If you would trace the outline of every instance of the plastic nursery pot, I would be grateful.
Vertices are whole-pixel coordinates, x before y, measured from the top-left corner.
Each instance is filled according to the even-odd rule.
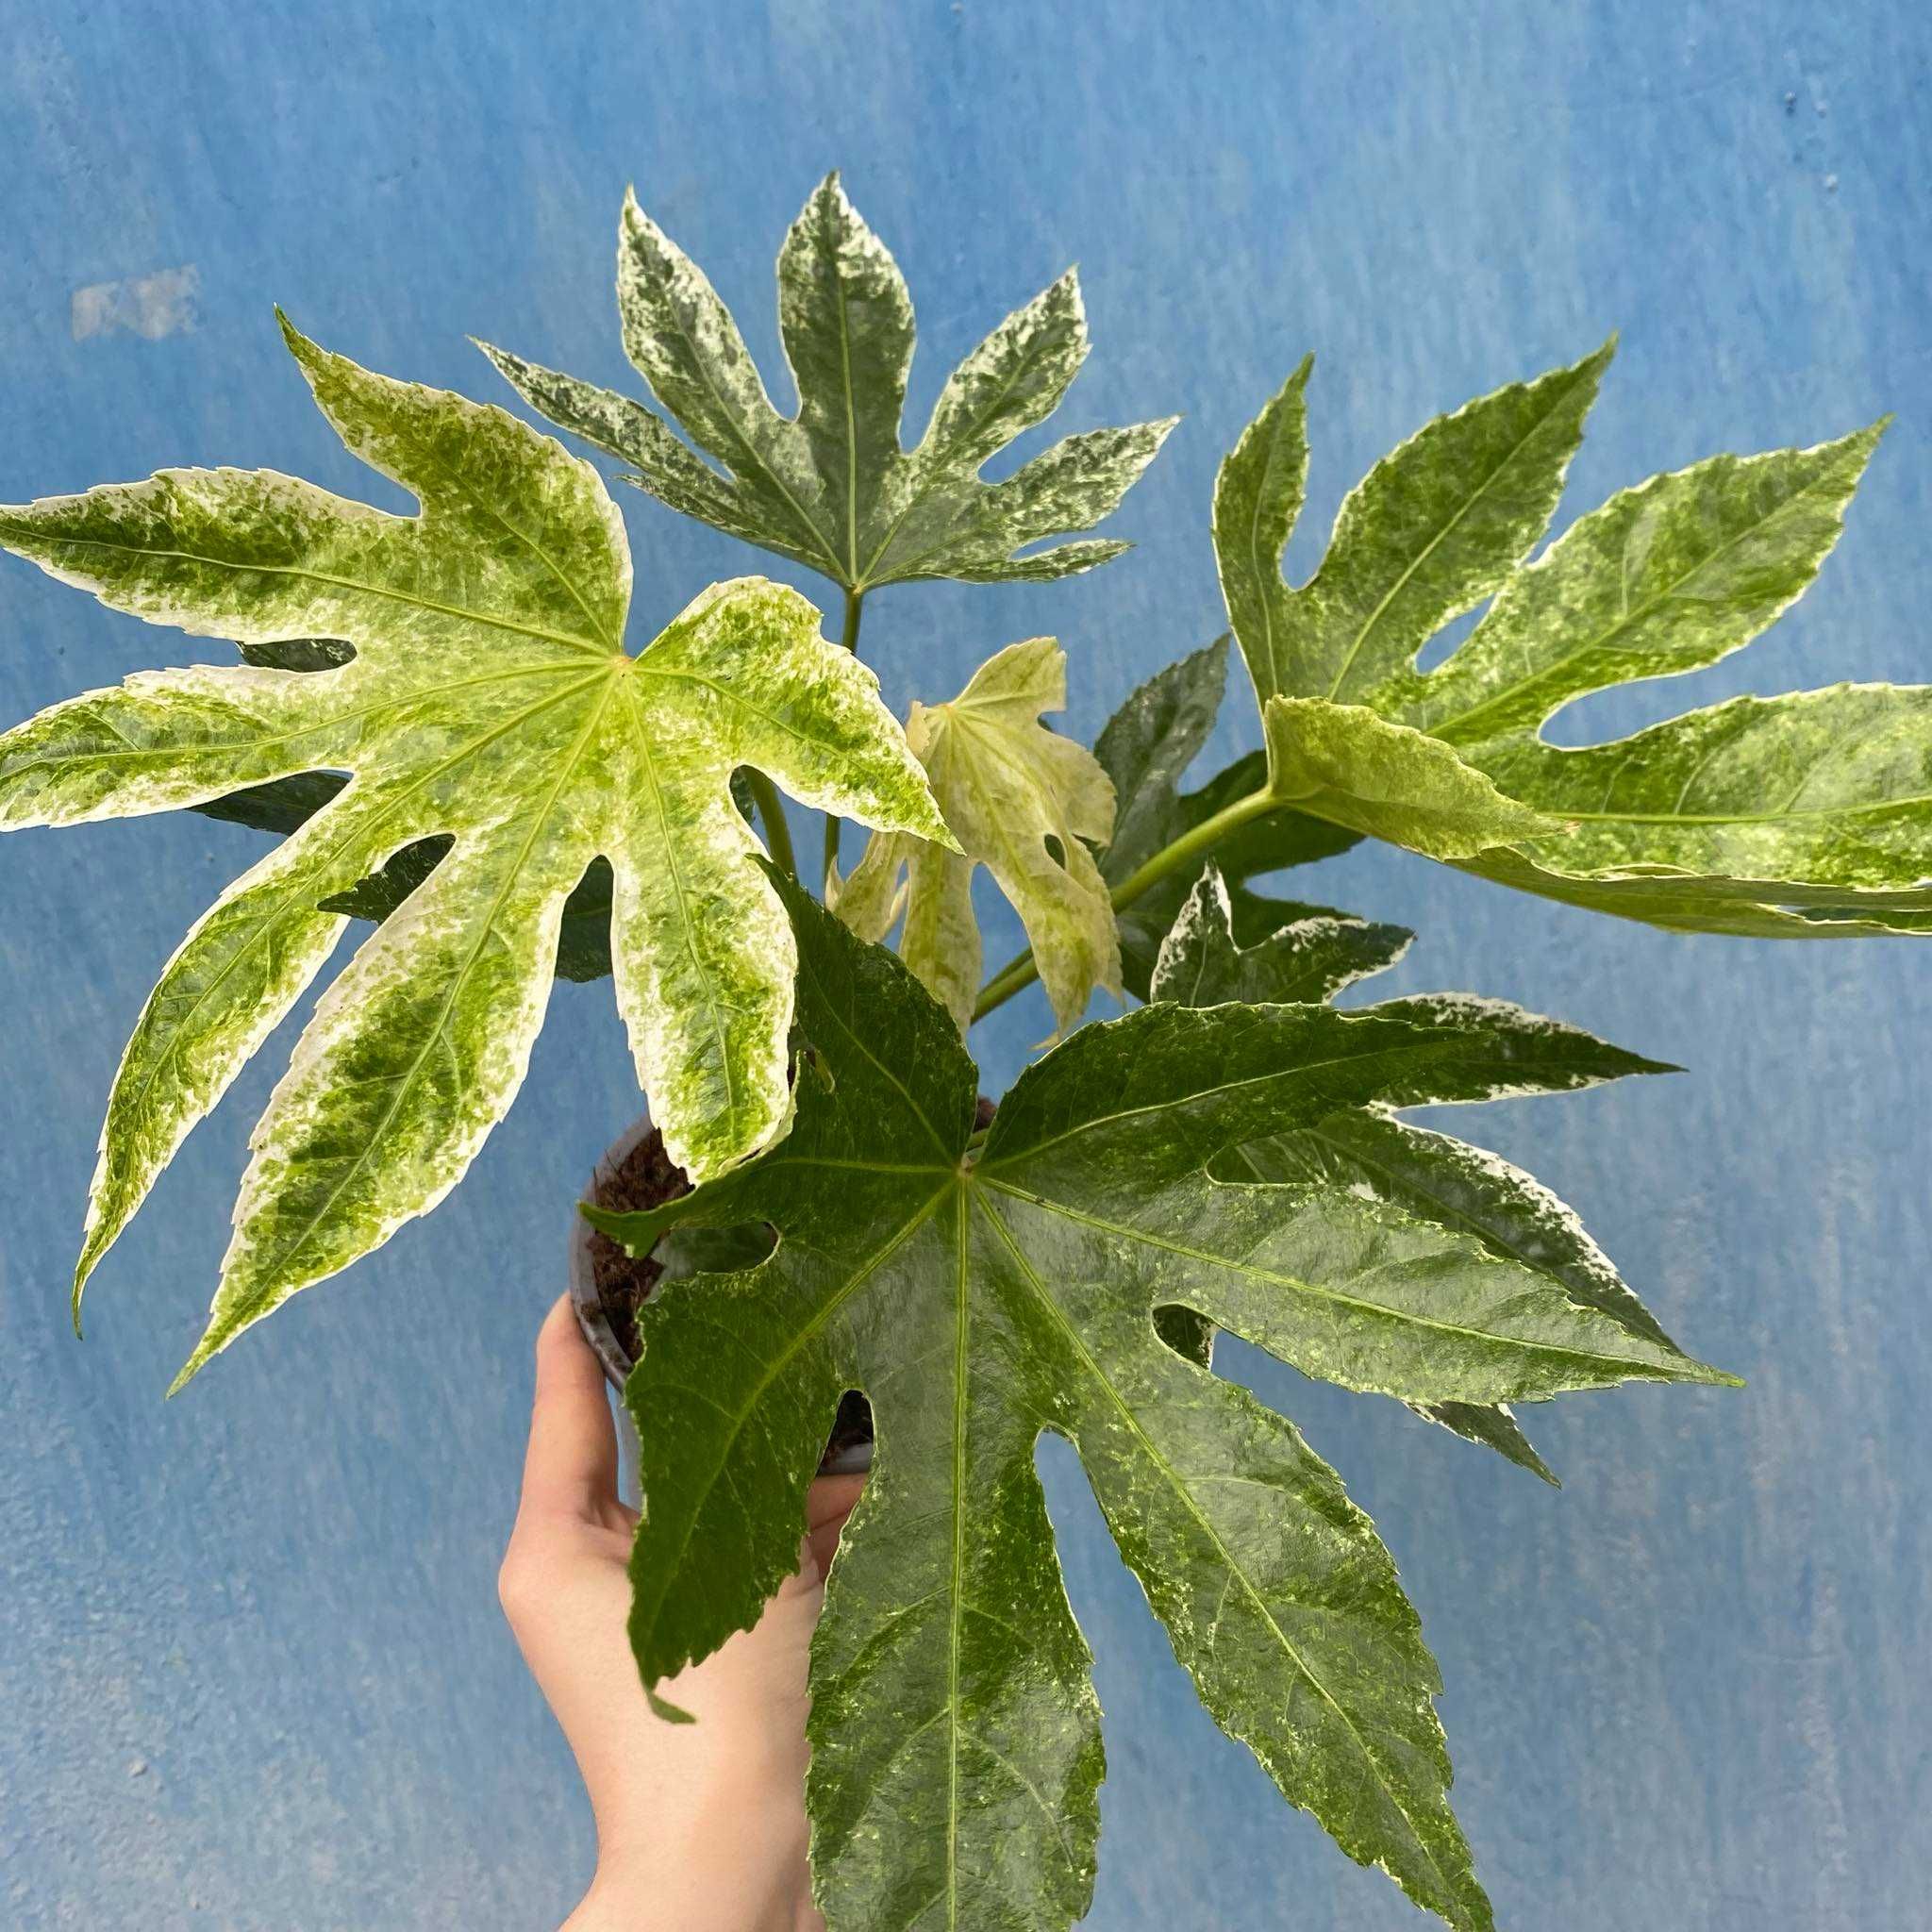
[[[574,1208],[568,1251],[568,1287],[579,1327],[604,1368],[607,1378],[621,1395],[634,1363],[623,1328],[628,1325],[620,1311],[607,1302],[605,1282],[600,1279],[599,1252],[606,1241]],[[870,1411],[860,1397],[849,1393],[843,1400],[819,1472],[823,1474],[864,1472],[871,1467],[873,1445]],[[602,1205],[621,1205],[612,1198],[627,1165],[650,1139],[653,1129],[648,1115],[640,1118],[609,1146],[593,1173],[584,1196]],[[638,1460],[633,1424],[626,1407],[620,1405],[620,1430],[624,1441],[626,1492],[634,1492]],[[676,1178],[672,1185],[650,1188],[641,1203],[633,1185],[624,1206],[654,1205],[681,1191],[681,1176],[667,1167],[664,1174]]]

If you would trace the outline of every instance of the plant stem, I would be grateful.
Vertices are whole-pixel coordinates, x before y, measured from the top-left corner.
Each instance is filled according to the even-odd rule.
[[[1110,891],[1110,904],[1116,912],[1125,908],[1157,883],[1210,849],[1216,842],[1249,821],[1279,808],[1281,802],[1265,786],[1231,803],[1154,854]],[[1038,969],[1030,950],[1016,956],[983,986],[971,1017],[977,1022],[1038,978]]]
[[[815,886],[823,893],[825,881],[835,867],[839,858],[841,821],[836,814],[826,812],[824,821],[823,860],[820,880],[807,884]],[[843,627],[841,641],[843,647],[857,655],[864,591],[847,589],[844,593]]]
[[[797,877],[795,854],[781,798],[770,778],[755,768],[745,767],[746,778],[764,827],[767,847],[773,859],[790,875]]]

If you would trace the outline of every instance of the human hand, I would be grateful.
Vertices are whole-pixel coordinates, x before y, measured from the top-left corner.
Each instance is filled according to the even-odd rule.
[[[564,1296],[551,1310],[538,1338],[535,1402],[519,1512],[499,1575],[500,1599],[520,1648],[573,1749],[591,1803],[599,1848],[595,1879],[566,1924],[569,1932],[824,1932],[810,1897],[804,1804],[808,1651],[822,1602],[824,1576],[864,1475],[822,1476],[811,1485],[800,1571],[779,1588],[757,1626],[658,1688],[696,1722],[675,1724],[650,1710],[627,1641],[628,1561],[637,1516],[618,1501],[618,1447],[603,1374]]]

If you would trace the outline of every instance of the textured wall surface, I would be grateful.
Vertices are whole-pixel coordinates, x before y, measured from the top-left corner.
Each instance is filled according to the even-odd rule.
[[[1041,590],[893,589],[867,620],[891,698],[944,694],[995,644],[1049,630],[1067,642],[1082,735],[1143,675],[1220,626],[1205,509],[1217,457],[1307,347],[1316,349],[1311,501],[1291,559],[1308,566],[1344,487],[1426,415],[1624,331],[1569,505],[1717,450],[1815,441],[1899,411],[1819,588],[1743,660],[1577,708],[1562,730],[1621,729],[1740,689],[1927,675],[1932,580],[1932,27],[1919,0],[1272,6],[786,0],[640,8],[207,0],[197,8],[0,0],[0,501],[193,462],[275,466],[393,502],[334,444],[278,341],[269,306],[376,368],[501,397],[466,332],[619,382],[609,253],[625,182],[708,268],[763,356],[776,358],[769,266],[785,222],[831,164],[907,268],[923,323],[915,411],[958,352],[1073,259],[1081,262],[1097,344],[1066,427],[1181,409],[1188,419],[1120,522],[1142,547],[1099,575]],[[200,1328],[249,1127],[293,1034],[288,1026],[189,1146],[100,1276],[88,1342],[70,1336],[64,1295],[107,1083],[144,991],[187,924],[259,841],[188,818],[14,838],[0,852],[0,1922],[22,1928],[538,1928],[560,1918],[589,1866],[590,1828],[561,1740],[520,1666],[492,1598],[529,1397],[528,1341],[553,1294],[575,1186],[638,1104],[607,986],[559,989],[523,1097],[456,1197],[367,1264],[291,1305],[170,1406],[159,1394]],[[1564,1015],[1690,1073],[1457,1119],[1569,1196],[1674,1333],[1749,1389],[1576,1396],[1529,1420],[1568,1486],[1559,1495],[1388,1405],[1342,1396],[1230,1345],[1222,1364],[1297,1417],[1384,1528],[1442,1662],[1460,1810],[1507,1926],[1889,1932],[1923,1923],[1932,1872],[1927,1253],[1929,949],[1674,939],[1527,899],[1379,850],[1333,860],[1298,887],[1423,934],[1391,988],[1467,987]],[[1374,1931],[1419,1924],[1386,1881],[1350,1866],[1196,1708],[1065,1453],[1042,1458],[1110,1724],[1097,1926]],[[8,718],[180,650],[10,560],[0,565],[0,709]],[[774,566],[626,491],[643,637],[712,576]],[[1048,1021],[1022,1001],[988,1029],[989,1081],[1008,1080]],[[1215,751],[1256,741],[1238,694]]]

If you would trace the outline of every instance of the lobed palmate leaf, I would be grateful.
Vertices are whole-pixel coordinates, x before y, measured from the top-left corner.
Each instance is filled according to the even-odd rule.
[[[333,798],[347,781],[342,774],[312,772],[253,786],[192,807],[205,816],[287,837]],[[609,862],[599,857],[563,903],[556,965],[557,976],[581,984],[612,975],[609,934],[613,882]],[[325,908],[378,924],[395,911],[446,855],[452,841],[439,836],[405,847],[391,857],[377,872],[323,902]],[[319,658],[316,645],[333,641],[291,640],[241,646],[246,662],[289,670],[325,670],[354,655],[345,644],[337,658]],[[732,791],[741,817],[752,824],[758,812],[741,768],[732,774]]]
[[[623,650],[631,570],[620,519],[592,469],[501,410],[375,375],[283,327],[321,408],[353,451],[418,497],[421,515],[391,516],[275,473],[189,470],[0,511],[0,541],[114,608],[270,657],[291,637],[338,641],[265,663],[148,673],[61,704],[0,738],[0,824],[66,824],[201,804],[301,774],[322,774],[298,829],[221,895],[171,959],[137,1024],[110,1099],[75,1296],[177,1147],[330,956],[345,920],[336,902],[405,850],[441,853],[323,998],[256,1130],[211,1323],[184,1376],[291,1292],[345,1266],[454,1187],[521,1082],[542,1013],[567,902],[601,858],[608,876],[610,952],[640,1074],[676,1160],[695,1174],[717,1174],[770,1140],[785,1120],[793,960],[791,923],[750,858],[758,846],[730,795],[732,770],[755,764],[809,804],[946,841],[924,775],[865,667],[819,636],[817,612],[795,591],[752,577],[708,590],[636,658]]]
[[[1541,1274],[1574,1302],[1610,1317],[1655,1342],[1674,1346],[1570,1208],[1533,1178],[1494,1154],[1369,1108],[1347,1108],[1314,1125],[1244,1143],[1220,1158],[1214,1172],[1230,1181],[1260,1180],[1335,1187],[1392,1204],[1423,1220],[1472,1236],[1491,1252]],[[1199,1007],[1234,999],[1255,1002],[1324,1001],[1402,958],[1411,936],[1401,929],[1334,914],[1302,915],[1250,944],[1240,943],[1227,886],[1211,865],[1198,880],[1159,953],[1150,996]],[[1556,1483],[1505,1405],[1410,1403],[1418,1413]],[[1578,1036],[1586,1056],[1594,1044]]]
[[[1651,1064],[1553,1024],[1488,1003],[1414,999],[1347,1014],[1326,1006],[1151,1006],[1079,1031],[1020,1076],[981,1142],[974,1131],[977,1076],[950,1019],[902,965],[780,881],[799,935],[799,1056],[792,1131],[758,1159],[655,1211],[589,1217],[640,1253],[668,1227],[769,1224],[777,1245],[758,1267],[669,1283],[643,1309],[641,1356],[626,1392],[644,1441],[631,1636],[645,1685],[654,1687],[749,1624],[795,1561],[808,1486],[842,1392],[863,1391],[878,1430],[874,1470],[831,1571],[812,1659],[808,1790],[816,1894],[834,1932],[896,1932],[925,1924],[1065,1926],[1091,1896],[1102,1754],[1087,1650],[1066,1605],[1033,1457],[1042,1429],[1074,1443],[1115,1538],[1212,1713],[1357,1860],[1384,1865],[1411,1897],[1462,1929],[1492,1923],[1446,1798],[1450,1770],[1431,1701],[1440,1682],[1386,1550],[1292,1424],[1163,1341],[1158,1312],[1178,1305],[1321,1378],[1416,1402],[1489,1404],[1633,1379],[1727,1380],[1477,1241],[1343,1186],[1223,1182],[1213,1170],[1228,1151],[1366,1109],[1578,1087]]]
[[[979,987],[981,946],[971,900],[973,869],[984,863],[1019,914],[1060,1030],[1077,1021],[1096,986],[1122,998],[1119,940],[1108,888],[1088,845],[1106,846],[1115,830],[1113,784],[1092,753],[1043,726],[1041,714],[1065,708],[1065,654],[1051,638],[1008,645],[980,667],[954,701],[930,707],[914,703],[907,724],[908,741],[925,767],[939,806],[961,850],[956,855],[906,833],[876,832],[835,900],[839,915],[860,938],[878,941],[903,914],[899,951],[922,984],[967,1028]]]
[[[1549,521],[1610,347],[1570,367],[1494,392],[1429,425],[1382,461],[1344,503],[1324,563],[1302,588],[1282,582],[1279,558],[1300,507],[1307,458],[1304,363],[1224,461],[1215,491],[1215,544],[1227,607],[1265,714],[1273,776],[1304,812],[1400,842],[1505,883],[1674,929],[1790,938],[1932,928],[1932,688],[1857,685],[1711,705],[1606,744],[1561,748],[1541,733],[1577,697],[1634,680],[1696,671],[1749,642],[1804,592],[1829,551],[1884,423],[1814,448],[1715,458],[1617,494],[1525,564]],[[1488,599],[1491,605],[1465,642],[1426,672],[1417,655],[1437,629]],[[1457,793],[1451,837],[1441,837],[1444,791]]]
[[[1084,307],[1072,271],[999,325],[948,377],[918,445],[902,449],[899,431],[916,331],[910,296],[893,258],[854,208],[834,173],[813,193],[788,233],[777,261],[780,333],[800,405],[791,418],[774,408],[736,323],[704,274],[627,194],[619,230],[618,297],[625,350],[664,409],[724,472],[712,467],[643,404],[485,344],[485,352],[533,408],[630,465],[629,479],[675,509],[820,571],[851,593],[908,579],[1046,580],[1091,569],[1130,547],[1119,540],[1088,540],[1027,551],[1036,541],[1091,528],[1116,508],[1177,419],[1085,432],[1064,439],[996,483],[980,478],[986,461],[1055,410],[1089,352]]]

